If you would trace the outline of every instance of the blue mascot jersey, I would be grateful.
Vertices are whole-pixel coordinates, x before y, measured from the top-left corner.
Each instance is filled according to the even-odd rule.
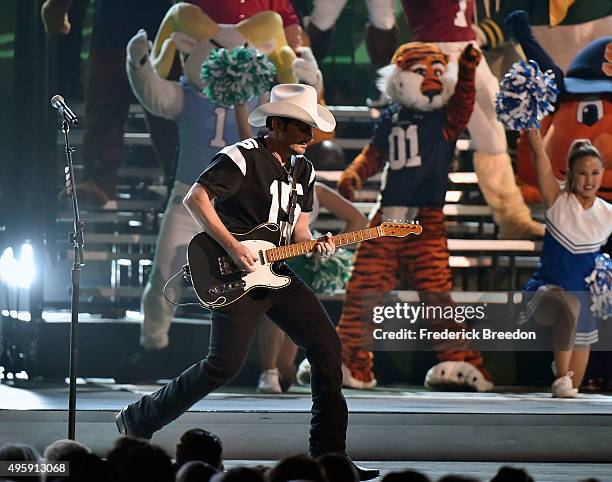
[[[372,144],[388,160],[384,169],[381,188],[381,206],[442,207],[445,201],[445,195],[448,188],[448,174],[456,140],[449,141],[444,138],[444,109],[429,112],[417,111],[404,108],[397,104],[393,104],[384,110],[374,129]]]
[[[175,178],[179,181],[188,184],[194,183],[199,176],[209,164],[212,159],[221,149],[238,141],[239,135],[234,110],[218,106],[212,102],[182,77],[180,83],[185,93],[183,110],[177,119],[177,123],[179,131],[180,147]],[[254,99],[248,103],[249,111],[258,105],[258,99]]]

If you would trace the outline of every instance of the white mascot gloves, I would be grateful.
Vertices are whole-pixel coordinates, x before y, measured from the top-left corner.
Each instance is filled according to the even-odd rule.
[[[298,58],[294,61],[293,66],[294,75],[298,78],[298,80],[312,86],[316,89],[318,94],[320,94],[323,87],[323,81],[322,74],[312,51],[309,47],[299,47],[296,51]]]
[[[135,36],[131,38],[126,47],[127,59],[129,65],[136,69],[143,65],[146,61],[152,48],[152,42],[148,40],[147,34],[145,30],[141,29]]]

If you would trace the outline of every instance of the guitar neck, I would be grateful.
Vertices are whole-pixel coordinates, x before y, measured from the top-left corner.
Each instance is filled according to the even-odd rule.
[[[265,252],[267,260],[271,263],[302,255],[313,252],[317,240],[310,240],[305,242],[297,243],[270,249]],[[377,238],[382,236],[382,232],[380,226],[347,233],[339,234],[331,237],[336,247],[339,247]]]

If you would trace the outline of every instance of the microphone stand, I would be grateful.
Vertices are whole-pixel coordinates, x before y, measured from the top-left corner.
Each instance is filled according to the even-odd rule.
[[[66,188],[71,197],[74,217],[73,231],[69,235],[69,242],[73,245],[74,253],[74,259],[71,274],[72,283],[70,361],[69,396],[69,402],[68,439],[75,440],[76,406],[77,351],[78,339],[78,315],[81,269],[84,265],[84,238],[83,234],[84,224],[80,219],[73,165],[72,154],[75,149],[70,146],[68,134],[69,130],[69,123],[63,110],[59,109],[63,114],[62,130],[64,134],[66,161],[65,174]]]

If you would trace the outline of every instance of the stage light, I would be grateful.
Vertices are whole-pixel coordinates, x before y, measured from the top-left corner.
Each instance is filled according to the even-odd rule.
[[[34,257],[32,245],[29,243],[24,243],[21,248],[19,258],[15,259],[12,247],[6,248],[0,258],[0,280],[11,288],[29,289],[36,275],[36,270],[34,264]]]
[[[16,281],[17,263],[13,255],[13,251],[12,247],[7,247],[0,258],[0,278],[2,281],[2,283],[10,287],[14,286]]]
[[[34,255],[32,245],[29,243],[24,243],[21,248],[20,253],[18,271],[18,287],[25,289],[29,289],[36,276],[36,271],[34,263]]]

